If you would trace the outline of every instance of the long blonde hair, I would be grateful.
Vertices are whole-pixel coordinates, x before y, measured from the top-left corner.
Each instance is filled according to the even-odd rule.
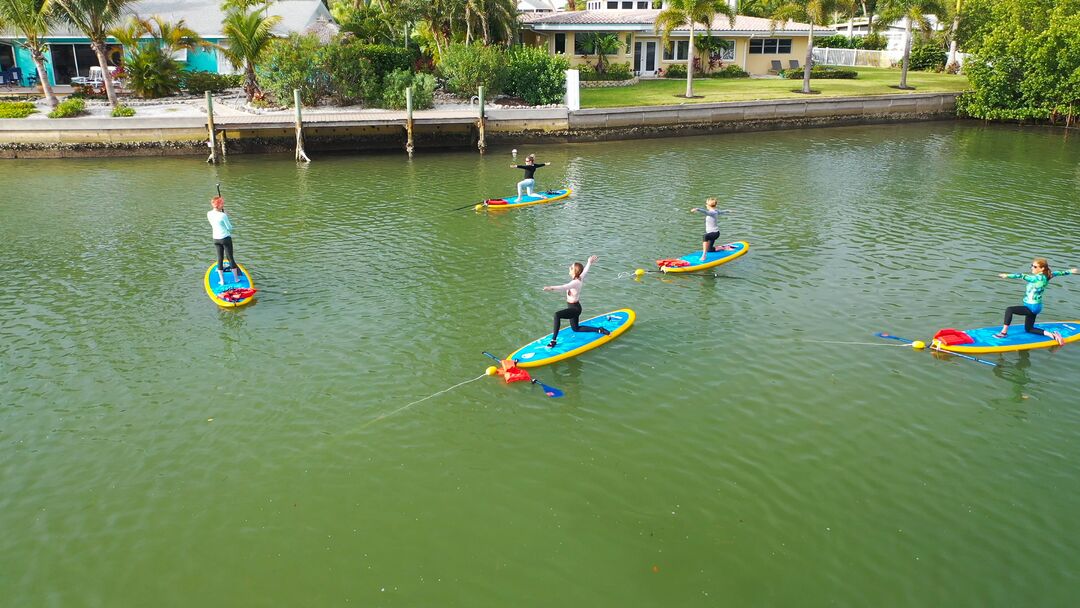
[[[1051,269],[1048,264],[1047,260],[1043,258],[1037,258],[1033,260],[1033,265],[1037,265],[1043,269],[1042,273],[1048,280],[1053,277]]]

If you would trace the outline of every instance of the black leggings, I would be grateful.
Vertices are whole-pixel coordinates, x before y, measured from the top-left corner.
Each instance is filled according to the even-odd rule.
[[[233,251],[232,240],[231,236],[220,239],[214,239],[214,243],[217,253],[218,269],[224,272],[224,258],[227,257],[230,261],[231,268],[237,268],[237,263],[234,257]]]
[[[1035,321],[1037,314],[1033,312],[1025,305],[1010,306],[1005,310],[1004,323],[1006,327],[1010,325],[1014,314],[1023,315],[1025,319],[1025,326],[1025,332],[1043,336],[1045,335],[1044,331],[1035,327]]]
[[[568,303],[566,308],[556,312],[554,316],[554,327],[552,337],[553,342],[556,339],[561,327],[561,319],[569,319],[571,329],[576,332],[587,332],[600,333],[600,328],[589,326],[583,326],[579,325],[579,320],[582,310],[580,303]]]
[[[703,243],[708,243],[708,251],[715,251],[715,242],[719,237],[720,234],[718,230],[717,232],[713,232],[707,233],[703,235]]]

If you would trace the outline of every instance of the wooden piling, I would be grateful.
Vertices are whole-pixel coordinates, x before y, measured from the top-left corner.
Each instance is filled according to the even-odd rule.
[[[407,112],[406,125],[407,137],[406,150],[410,158],[412,157],[414,150],[413,127],[413,87],[411,86],[406,88],[406,98]]]
[[[208,144],[210,151],[210,155],[206,162],[213,164],[217,164],[218,160],[216,133],[214,121],[212,95],[210,91],[205,91],[205,97],[207,112],[207,126],[209,135]]]
[[[294,89],[293,93],[295,110],[296,149],[296,161],[301,162],[311,162],[306,154],[304,148],[304,144],[302,126],[302,113],[299,89]]]
[[[486,149],[485,130],[486,123],[485,114],[485,89],[483,85],[478,88],[479,112],[478,128],[479,132],[478,147],[481,154],[484,154]]]

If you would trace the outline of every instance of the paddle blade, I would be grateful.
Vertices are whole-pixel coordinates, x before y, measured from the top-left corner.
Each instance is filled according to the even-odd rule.
[[[554,387],[549,386],[539,381],[534,379],[532,383],[540,386],[548,397],[553,398],[559,398],[565,395],[561,390]]]

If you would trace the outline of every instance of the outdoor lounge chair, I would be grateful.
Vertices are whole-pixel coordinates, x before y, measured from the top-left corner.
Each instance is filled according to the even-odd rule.
[[[798,60],[792,59],[793,60],[789,60],[789,69],[791,69],[796,70],[801,68],[801,67]]]
[[[784,69],[780,60],[771,60],[771,68],[768,73],[773,73],[778,74]]]

